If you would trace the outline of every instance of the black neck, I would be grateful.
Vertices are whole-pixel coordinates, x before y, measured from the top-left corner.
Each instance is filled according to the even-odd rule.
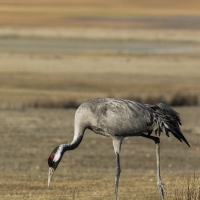
[[[69,144],[65,144],[65,146],[63,152],[70,150],[73,150],[77,148],[81,142],[83,137],[83,135],[80,136],[74,141]]]

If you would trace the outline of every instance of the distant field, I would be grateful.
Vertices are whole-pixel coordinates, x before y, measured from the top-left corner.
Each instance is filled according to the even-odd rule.
[[[91,98],[108,97],[127,98],[147,103],[155,103],[156,101],[170,103],[174,97],[178,99],[184,97],[192,102],[185,105],[199,104],[199,100],[200,82],[199,57],[174,55],[169,56],[155,55],[139,55],[133,56],[125,55],[120,56],[112,55],[106,56],[98,55],[94,56],[86,55],[31,55],[1,54],[0,72],[1,76],[0,81],[0,105],[1,109],[20,109],[28,107],[62,107],[71,102],[73,106]]]
[[[181,102],[187,101],[184,105],[199,105],[200,78],[199,61],[200,45],[200,5],[199,0],[185,1],[135,1],[95,1],[90,0],[80,1],[45,0],[39,1],[0,1],[0,109],[20,109],[28,107],[70,107],[75,107],[81,102],[90,98],[103,97],[110,97],[129,98],[144,102],[154,103],[158,101],[162,101],[171,104],[177,99]]]
[[[155,17],[159,18],[163,16],[178,16],[185,15],[198,16],[200,12],[200,2],[197,0],[185,1],[187,0],[169,1],[166,0],[162,1],[157,0],[151,1],[144,0],[138,1],[134,0],[114,1],[115,0],[107,1],[95,1],[91,0],[83,1],[79,0],[71,1],[53,0],[49,1],[45,0],[37,1],[30,0],[30,1],[21,0],[16,2],[15,0],[10,1],[0,0],[0,26],[23,26],[30,27],[34,26],[51,27],[89,27],[120,27],[133,28],[155,26],[157,22],[149,20],[138,20],[134,17]],[[180,26],[180,22],[178,19],[176,26]],[[165,19],[162,24],[164,25],[168,23]],[[167,19],[173,23],[174,20]],[[134,24],[130,19],[133,18]],[[184,20],[185,23],[188,20]]]

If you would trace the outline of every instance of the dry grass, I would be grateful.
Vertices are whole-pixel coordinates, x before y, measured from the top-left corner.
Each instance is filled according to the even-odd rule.
[[[15,200],[20,199],[34,200],[39,199],[45,200],[58,199],[72,199],[85,200],[92,200],[99,199],[109,200],[113,199],[114,172],[115,170],[115,157],[111,139],[97,135],[87,130],[80,146],[75,150],[66,153],[56,172],[52,183],[49,190],[47,186],[47,180],[48,170],[47,159],[49,154],[56,145],[65,142],[69,143],[73,137],[73,122],[75,110],[71,109],[67,110],[61,109],[27,109],[23,111],[15,110],[1,110],[0,117],[1,125],[0,156],[2,161],[0,167],[0,199],[11,199]],[[172,136],[168,138],[162,134],[161,139],[161,162],[162,178],[170,195],[169,198],[172,199],[175,193],[174,188],[180,189],[176,181],[178,177],[189,177],[196,168],[196,181],[198,180],[199,174],[199,137],[200,131],[198,123],[199,115],[199,107],[184,107],[180,108],[174,108],[180,113],[183,124],[182,131],[192,146],[189,149],[185,144],[181,143]],[[156,169],[155,146],[152,142],[139,137],[135,137],[124,141],[121,154],[121,164],[122,170],[119,189],[119,199],[131,200],[134,199],[142,200],[146,199],[151,200],[158,200],[159,198],[156,183]],[[180,178],[180,182],[185,182],[183,178]],[[187,178],[186,179],[186,188],[187,186]],[[190,178],[191,182],[194,179]]]
[[[194,171],[194,173],[193,177],[183,178],[177,178],[176,182],[175,183],[173,188],[170,189],[173,190],[169,193],[166,199],[169,200],[199,200],[200,198],[200,178],[198,178]]]

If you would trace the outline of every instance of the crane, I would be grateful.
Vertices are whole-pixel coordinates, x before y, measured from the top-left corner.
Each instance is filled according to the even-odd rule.
[[[118,188],[119,180],[121,171],[120,164],[120,152],[122,143],[125,138],[133,136],[140,136],[154,141],[156,146],[157,170],[157,185],[161,200],[163,200],[166,193],[164,185],[161,179],[160,168],[160,141],[159,137],[162,131],[169,137],[169,131],[180,141],[183,141],[190,147],[188,142],[182,133],[179,126],[181,123],[179,116],[179,114],[170,107],[162,103],[159,103],[155,105],[143,104],[129,100],[112,98],[99,98],[97,99],[93,99],[82,103],[75,112],[74,129],[74,136],[72,142],[68,144],[61,144],[52,151],[48,159],[49,170],[48,181],[48,187],[49,187],[54,173],[65,152],[69,150],[73,150],[77,148],[81,142],[86,129],[91,129],[94,133],[111,138],[113,143],[114,150],[116,157],[116,170],[115,177],[114,196],[114,200],[117,200]],[[150,135],[154,131],[156,136]]]

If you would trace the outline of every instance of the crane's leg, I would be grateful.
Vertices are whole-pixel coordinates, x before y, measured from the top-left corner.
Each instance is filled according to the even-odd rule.
[[[119,180],[121,171],[120,164],[120,154],[121,146],[123,139],[124,138],[116,138],[118,139],[113,139],[113,143],[114,149],[116,156],[116,166],[115,181],[114,196],[114,200],[117,200],[118,190]]]
[[[163,182],[161,181],[160,168],[160,139],[157,137],[152,136],[143,134],[141,136],[145,137],[146,138],[150,139],[154,141],[156,145],[156,149],[157,165],[157,184],[161,199],[162,200],[164,200],[164,195],[166,195],[166,190],[165,190]]]

